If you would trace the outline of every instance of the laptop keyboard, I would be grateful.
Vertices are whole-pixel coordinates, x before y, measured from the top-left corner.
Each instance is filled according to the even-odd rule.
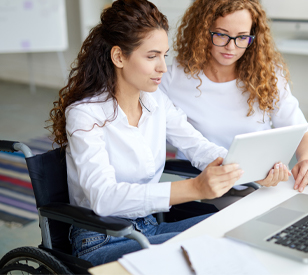
[[[267,239],[267,241],[272,242],[278,245],[281,245],[289,247],[303,252],[308,253],[308,216],[307,216],[302,219],[291,225],[280,232]]]

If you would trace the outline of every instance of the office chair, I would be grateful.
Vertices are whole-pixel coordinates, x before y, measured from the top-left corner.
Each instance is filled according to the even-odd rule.
[[[142,248],[147,248],[150,244],[146,237],[139,232],[135,230],[130,222],[116,217],[105,217],[97,216],[92,210],[81,207],[70,205],[69,200],[65,153],[64,149],[58,148],[42,154],[34,156],[29,147],[22,143],[11,141],[6,141],[0,140],[0,151],[7,151],[12,152],[21,151],[24,153],[36,201],[42,238],[42,243],[37,247],[20,247],[12,250],[5,254],[0,261],[0,274],[11,274],[18,271],[22,273],[35,274],[89,274],[88,269],[93,266],[90,262],[83,260],[71,255],[71,245],[68,239],[69,229],[71,225],[109,235],[119,237],[123,236],[137,240]],[[192,202],[172,207],[166,218],[160,215],[160,220],[171,221],[175,221],[190,217],[218,211],[217,209],[209,207],[205,204],[196,202]],[[179,161],[175,160],[173,161],[167,161],[165,173],[169,173],[191,177],[201,172],[189,164],[189,162],[178,167]]]

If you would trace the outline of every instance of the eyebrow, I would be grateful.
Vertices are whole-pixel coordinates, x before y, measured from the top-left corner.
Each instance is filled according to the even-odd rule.
[[[244,31],[242,32],[237,33],[239,34],[246,34],[251,32],[249,31]],[[222,28],[217,28],[215,29],[221,30],[225,32],[229,32],[229,31]]]
[[[150,53],[156,53],[160,54],[163,52],[156,50],[151,50],[147,52]],[[166,51],[166,54],[169,50],[169,49]]]

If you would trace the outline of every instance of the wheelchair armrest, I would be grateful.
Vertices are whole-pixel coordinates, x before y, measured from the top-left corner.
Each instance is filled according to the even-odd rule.
[[[63,203],[50,203],[50,204],[43,206],[38,209],[41,216],[49,218],[55,220],[74,225],[78,227],[97,232],[114,236],[122,236],[130,234],[134,230],[132,224],[128,221],[115,217],[109,217],[111,216],[104,217],[96,215],[92,210],[83,207],[75,206],[69,204]]]
[[[248,183],[242,184],[242,186],[251,187],[256,190],[262,187],[261,186],[261,185],[255,182],[250,182]]]
[[[190,161],[186,160],[175,159],[171,159],[166,161],[165,166],[163,173],[172,174],[187,177],[194,177],[198,176],[201,172],[200,170],[196,168],[191,165]]]

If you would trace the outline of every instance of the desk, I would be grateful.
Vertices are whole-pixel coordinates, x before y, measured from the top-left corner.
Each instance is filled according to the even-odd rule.
[[[168,243],[175,242],[206,234],[219,238],[224,236],[225,232],[230,230],[248,220],[261,214],[285,200],[299,193],[293,189],[294,178],[293,178],[286,182],[281,182],[275,187],[266,188],[264,187],[252,193],[220,211],[214,215],[169,240]],[[290,274],[300,275],[301,274],[308,274],[308,265],[273,254],[256,248],[252,248],[254,254],[263,264],[268,269],[270,273],[275,275]],[[95,275],[101,274],[116,275],[128,275],[129,273],[117,262],[114,262],[96,267],[90,269],[90,272]],[[306,188],[304,193],[308,194],[308,188]]]

